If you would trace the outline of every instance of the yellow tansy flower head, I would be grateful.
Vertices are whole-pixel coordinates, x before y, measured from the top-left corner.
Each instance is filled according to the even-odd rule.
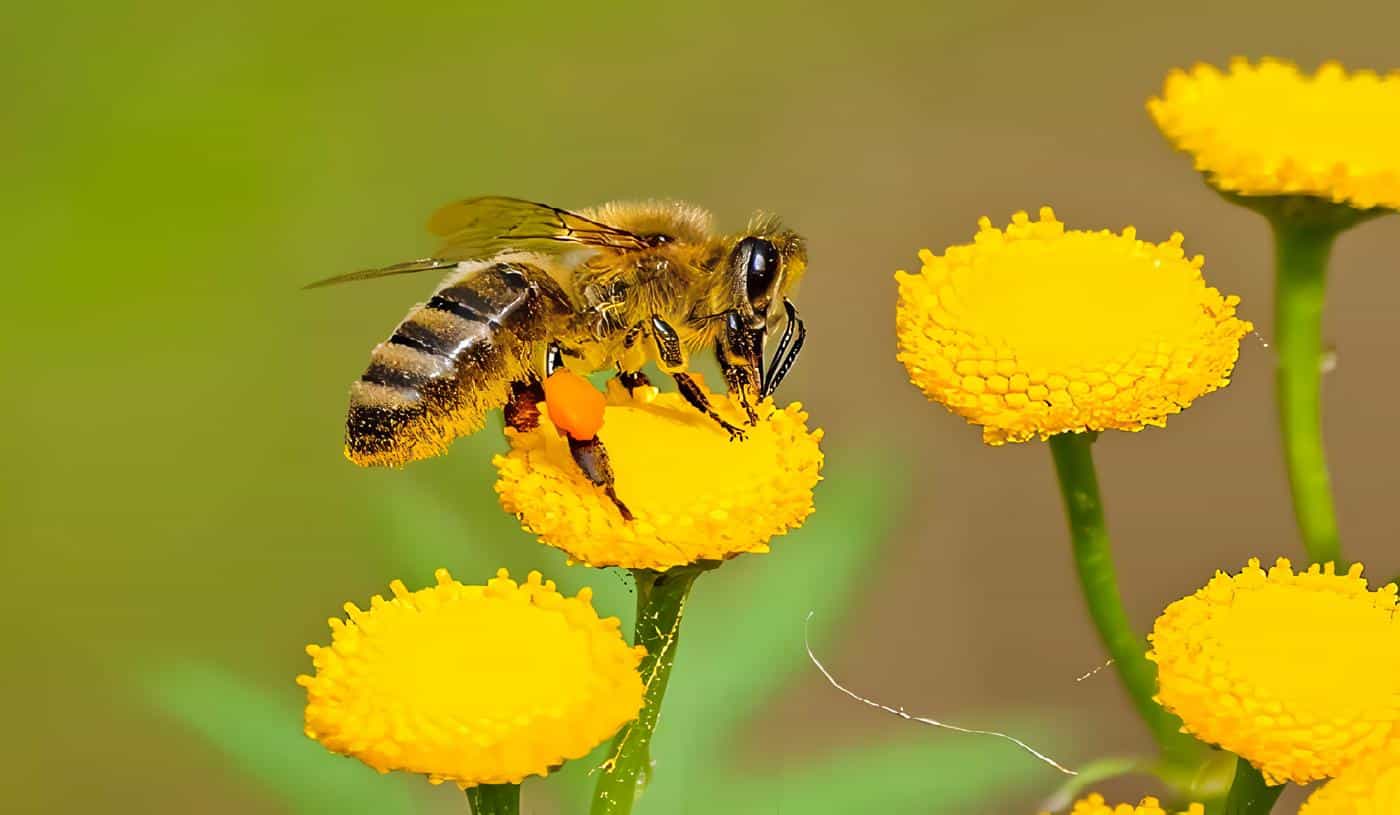
[[[1393,815],[1400,812],[1400,746],[1393,743],[1390,747],[1364,757],[1313,793],[1299,811],[1299,815]]]
[[[1137,806],[1130,804],[1109,805],[1104,797],[1096,792],[1075,802],[1068,815],[1170,815],[1161,805],[1158,799],[1153,797],[1144,797]],[[1193,803],[1181,815],[1204,815],[1204,806],[1198,803]]]
[[[767,552],[769,539],[801,524],[812,510],[813,489],[820,477],[822,431],[806,429],[807,416],[797,402],[779,410],[769,400],[758,406],[758,425],[747,427],[740,409],[724,396],[711,396],[718,412],[745,429],[746,439],[731,441],[727,432],[676,395],[645,386],[632,395],[613,383],[600,438],[606,446],[616,478],[616,492],[635,517],[625,521],[611,501],[584,477],[545,411],[537,430],[521,433],[507,429],[511,452],[494,460],[500,474],[496,486],[503,507],[545,543],[564,550],[572,560],[593,566],[663,569],[704,560],[720,560],[745,552]]]
[[[1226,385],[1239,351],[1239,339],[1253,327],[1235,316],[1238,299],[1207,286],[1201,275],[1203,257],[1186,258],[1179,233],[1160,245],[1139,240],[1131,226],[1122,233],[1069,230],[1045,207],[1036,222],[1018,212],[1004,231],[982,217],[973,243],[949,247],[942,256],[923,249],[919,274],[898,272],[897,328],[899,355],[913,381],[928,397],[983,428],[983,441],[993,445],[1062,433],[1116,429],[1133,431],[1158,424],[1204,394]]]
[[[1149,100],[1148,111],[1174,147],[1192,155],[1196,166],[1217,188],[1249,196],[1280,195],[1311,195],[1359,208],[1400,207],[1400,73],[1382,77],[1368,70],[1349,74],[1338,63],[1326,63],[1311,77],[1285,61],[1267,59],[1255,64],[1236,58],[1225,72],[1211,65],[1198,64],[1188,72],[1177,69],[1168,74],[1161,97]]]
[[[1359,564],[1340,576],[1329,565],[1295,573],[1285,558],[1265,571],[1255,559],[1237,575],[1218,574],[1203,588],[1167,607],[1154,626],[1149,657],[1158,664],[1159,703],[1183,719],[1187,732],[1242,756],[1258,768],[1269,783],[1304,783],[1331,776],[1396,735],[1400,712],[1400,622],[1396,622],[1396,585],[1369,592]]]
[[[431,782],[454,781],[461,785],[518,783],[528,775],[543,775],[566,760],[582,757],[638,714],[644,689],[637,667],[646,650],[627,646],[620,635],[618,618],[599,618],[592,606],[589,589],[565,598],[536,571],[519,585],[503,569],[485,585],[463,585],[439,569],[436,585],[410,593],[400,581],[391,583],[392,599],[374,596],[367,611],[347,603],[348,622],[331,618],[332,641],[329,646],[308,645],[316,673],[297,679],[306,689],[305,732],[331,750],[355,757],[382,772],[402,770],[426,774]]]

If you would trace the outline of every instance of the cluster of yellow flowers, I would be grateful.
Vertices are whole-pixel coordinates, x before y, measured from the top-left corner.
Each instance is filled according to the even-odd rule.
[[[1239,300],[1206,284],[1201,255],[1187,256],[1179,232],[1159,243],[1139,239],[1132,226],[1119,232],[1068,229],[1047,206],[1035,218],[1017,211],[1003,229],[984,216],[970,242],[920,254],[919,273],[898,272],[897,352],[914,386],[981,429],[987,445],[1159,426],[1196,400],[1227,385],[1251,324],[1235,315]],[[519,584],[504,569],[484,585],[464,585],[440,570],[435,585],[412,592],[397,580],[365,610],[347,604],[347,619],[331,619],[331,644],[308,646],[315,673],[297,679],[307,689],[306,733],[334,751],[356,757],[380,771],[405,770],[465,786],[515,784],[584,755],[639,715],[648,689],[639,667],[660,655],[626,644],[616,618],[599,618],[587,589],[567,598],[535,571]],[[1222,574],[1164,610],[1149,639],[1159,707],[1179,716],[1187,733],[1250,761],[1270,784],[1332,779],[1310,797],[1303,815],[1400,813],[1400,640],[1396,585],[1370,590],[1358,564],[1340,574],[1330,563],[1296,571],[1282,558],[1266,571],[1256,559],[1235,575]],[[542,541],[588,567],[619,566],[654,573],[768,550],[769,542],[807,519],[822,466],[821,430],[809,430],[802,406],[762,403],[742,445],[676,395],[614,386],[588,418],[607,446],[630,520],[579,471],[560,429],[579,417],[545,414],[536,430],[507,433],[510,450],[495,459],[501,505]],[[1308,77],[1289,64],[1268,60],[1173,72],[1148,108],[1162,130],[1220,190],[1243,196],[1307,196],[1359,208],[1400,206],[1400,76],[1352,75],[1331,63]],[[1168,815],[1157,798],[1112,807],[1096,793],[1075,803],[1071,815]],[[1141,662],[1141,699],[1151,696],[1152,666],[1131,634],[1115,660]],[[739,406],[720,396],[716,409],[738,424]],[[1106,548],[1098,566],[1114,586]],[[1201,803],[1181,815],[1204,815]]]
[[[1139,240],[1131,226],[1121,232],[1069,230],[1045,207],[1037,221],[1018,211],[1004,230],[983,217],[971,242],[936,253],[923,249],[919,273],[898,272],[897,332],[900,356],[912,383],[932,399],[981,428],[986,444],[1164,425],[1166,418],[1227,383],[1250,323],[1235,316],[1239,299],[1210,288],[1202,278],[1203,258],[1185,256],[1180,233],[1159,244]],[[1286,559],[1265,571],[1255,560],[1236,576],[1218,574],[1206,587],[1166,608],[1149,640],[1158,683],[1156,702],[1185,722],[1184,731],[1252,762],[1268,784],[1335,778],[1310,797],[1303,815],[1400,813],[1400,624],[1396,624],[1396,585],[1369,591],[1358,564],[1339,575],[1330,562],[1295,573]],[[1349,74],[1330,62],[1310,77],[1283,61],[1236,62],[1226,72],[1205,65],[1169,74],[1162,96],[1149,102],[1150,113],[1173,145],[1192,154],[1210,183],[1226,193],[1304,207],[1314,199],[1360,210],[1400,207],[1400,75]],[[1073,815],[1165,815],[1157,799],[1111,807],[1097,793],[1074,804]],[[1071,521],[1085,495],[1065,493]]]

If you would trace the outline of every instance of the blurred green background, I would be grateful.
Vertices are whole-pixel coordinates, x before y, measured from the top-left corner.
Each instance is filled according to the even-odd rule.
[[[498,192],[579,208],[613,198],[682,197],[708,206],[731,228],[758,207],[778,212],[811,239],[812,269],[799,300],[813,336],[783,396],[804,401],[828,432],[829,468],[808,528],[701,581],[657,748],[657,780],[639,812],[1026,812],[1061,779],[1005,744],[905,725],[840,697],[804,662],[801,621],[810,609],[823,656],[856,689],[917,712],[1037,738],[1070,765],[1147,747],[1108,671],[1076,682],[1103,659],[1078,605],[1047,454],[1038,444],[997,450],[910,388],[893,356],[893,269],[915,265],[915,250],[968,240],[978,218],[1051,203],[1072,227],[1137,227],[1155,241],[1180,228],[1215,286],[1243,296],[1242,312],[1268,337],[1268,244],[1262,220],[1221,203],[1163,143],[1142,109],[1168,67],[1243,53],[1396,68],[1397,5],[1386,2],[995,2],[470,4],[156,3],[17,4],[0,29],[0,75],[6,76],[0,168],[9,380],[0,399],[6,737],[0,747],[6,812],[464,812],[458,793],[335,759],[301,736],[295,675],[309,667],[302,645],[326,638],[325,618],[401,576],[421,583],[439,563],[469,579],[542,565],[571,586],[595,584],[604,609],[629,616],[626,580],[610,572],[570,571],[499,512],[490,489],[491,432],[456,445],[452,456],[397,472],[361,472],[339,456],[345,390],[377,343],[432,281],[403,279],[308,293],[300,285],[329,274],[424,254],[426,214],[451,198]],[[1145,627],[1163,604],[1251,555],[1298,554],[1274,442],[1266,346],[1248,341],[1234,386],[1173,419],[1169,430],[1106,438],[1099,455],[1130,611]],[[1340,363],[1328,382],[1329,435],[1348,554],[1399,572],[1387,450],[1395,449],[1393,354],[1400,220],[1390,218],[1347,235],[1338,251],[1328,323]],[[528,812],[574,812],[586,779],[576,765],[562,781],[527,785]]]

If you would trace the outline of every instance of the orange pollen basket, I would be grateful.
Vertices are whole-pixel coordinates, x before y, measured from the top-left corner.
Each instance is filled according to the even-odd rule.
[[[575,441],[586,441],[595,438],[603,424],[606,398],[585,379],[572,371],[561,368],[549,376],[543,384],[545,399],[551,422]]]

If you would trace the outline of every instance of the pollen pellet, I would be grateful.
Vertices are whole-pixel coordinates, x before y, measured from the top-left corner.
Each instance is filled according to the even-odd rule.
[[[575,440],[584,441],[594,438],[603,425],[606,402],[605,397],[584,378],[562,367],[549,376],[544,382],[545,402],[548,409],[551,422],[559,429]]]

